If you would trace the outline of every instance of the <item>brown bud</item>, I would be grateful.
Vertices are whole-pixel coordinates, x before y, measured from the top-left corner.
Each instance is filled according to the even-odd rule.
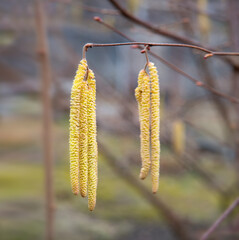
[[[96,21],[101,22],[102,20],[99,16],[95,16],[93,19]]]

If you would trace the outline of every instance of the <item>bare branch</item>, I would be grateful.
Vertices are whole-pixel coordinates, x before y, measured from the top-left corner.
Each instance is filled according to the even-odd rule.
[[[209,49],[199,47],[194,45],[185,44],[158,43],[136,42],[128,42],[126,43],[116,43],[102,44],[88,43],[84,45],[83,50],[82,57],[85,58],[86,56],[86,52],[88,48],[97,47],[103,47],[118,46],[131,45],[135,45],[140,48],[139,44],[140,45],[147,45],[151,47],[154,46],[161,46],[182,47],[186,47],[195,49],[208,53],[215,53],[208,50]],[[210,91],[216,95],[224,98],[227,99],[233,103],[239,103],[239,99],[227,95],[205,84],[204,83],[193,78],[172,64],[163,59],[157,55],[149,51],[149,54],[153,56],[161,61],[169,67],[188,78],[196,84],[197,86],[202,87]],[[113,27],[104,23],[105,26],[110,26],[109,28],[122,36],[126,38],[130,41],[133,41],[129,38],[124,34],[117,30],[115,31]],[[94,19],[99,22],[103,24],[101,19],[99,17],[95,17]],[[239,55],[239,53],[232,53],[235,54]]]
[[[136,45],[142,45],[152,47],[158,46],[165,47],[181,47],[195,49],[207,53],[204,55],[204,59],[205,58],[211,57],[215,55],[224,56],[239,56],[239,52],[215,52],[210,50],[206,48],[195,45],[188,44],[174,43],[162,43],[142,42],[124,42],[122,43],[88,43],[84,45],[83,50],[83,55],[82,53],[83,58],[85,58],[85,54],[88,48],[99,47],[108,47],[117,46]]]
[[[116,9],[120,11],[121,15],[128,19],[129,20],[149,30],[157,34],[162,35],[169,38],[173,39],[177,41],[182,42],[187,44],[196,45],[200,47],[204,48],[200,43],[196,41],[176,34],[160,28],[153,25],[136,17],[130,13],[124,8],[115,0],[109,0],[109,1]],[[234,67],[239,69],[239,65],[232,60],[231,58],[227,57],[226,56],[225,60]],[[211,52],[216,50],[214,49]],[[215,55],[219,55],[221,54],[217,54]]]
[[[177,72],[185,77],[190,80],[198,86],[203,88],[218,96],[226,99],[232,102],[233,103],[239,103],[239,99],[234,98],[219,91],[208,85],[207,85],[191,76],[180,69],[173,64],[167,61],[163,58],[159,56],[154,53],[149,51],[149,54],[164,64],[168,67],[176,72]],[[131,42],[135,42],[135,40],[134,40],[114,27],[110,25],[103,21],[100,17],[96,16],[95,18],[94,16],[94,20],[100,23],[109,29]],[[144,48],[138,45],[137,48],[142,49]],[[206,54],[204,57],[205,58]]]
[[[237,198],[225,211],[213,224],[203,235],[200,239],[200,240],[204,240],[208,239],[209,235],[212,234],[221,222],[226,218],[227,218],[227,217],[239,204],[239,198]]]

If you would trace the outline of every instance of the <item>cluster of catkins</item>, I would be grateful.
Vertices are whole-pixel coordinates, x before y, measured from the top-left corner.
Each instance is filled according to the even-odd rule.
[[[96,199],[98,166],[98,150],[96,136],[96,83],[94,77],[94,73],[88,68],[86,59],[82,59],[78,67],[72,88],[71,95],[70,120],[70,171],[72,191],[76,196],[80,193],[82,197],[88,196],[88,204],[89,210],[93,211],[96,204]],[[159,157],[160,153],[159,132],[159,84],[157,70],[153,63],[148,63],[149,75],[145,70],[141,70],[138,77],[138,86],[135,91],[135,95],[138,102],[141,136],[141,150],[142,166],[140,174],[140,179],[145,179],[151,167],[152,181],[152,190],[155,194],[158,188],[159,174]],[[150,139],[150,131],[151,133],[151,142]]]
[[[70,120],[70,171],[72,191],[76,195],[80,193],[82,197],[86,197],[88,194],[88,207],[92,212],[95,207],[96,201],[97,179],[97,174],[98,150],[96,138],[96,84],[93,71],[88,68],[86,59],[82,59],[78,67],[72,88],[71,95]]]
[[[135,91],[135,96],[138,103],[140,125],[140,129],[141,135],[140,134],[141,146],[141,155],[142,165],[140,173],[140,178],[144,180],[147,176],[151,166],[152,184],[152,192],[156,193],[158,189],[159,179],[159,168],[160,148],[159,133],[160,129],[159,122],[160,118],[159,111],[160,103],[159,86],[159,82],[157,70],[153,63],[149,62],[147,65],[149,71],[149,75],[144,68],[139,72],[138,79],[138,85]],[[149,153],[151,148],[151,154]]]

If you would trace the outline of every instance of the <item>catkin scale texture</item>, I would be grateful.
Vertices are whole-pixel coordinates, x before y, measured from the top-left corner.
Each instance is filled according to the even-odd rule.
[[[141,137],[140,135],[141,143],[141,149],[142,167],[140,173],[140,178],[144,180],[147,176],[150,168],[150,120],[150,79],[149,77],[146,73],[143,78],[142,88],[141,103],[141,112],[140,116],[141,128]]]
[[[87,106],[88,98],[88,88],[87,81],[83,80],[81,85],[80,100],[80,104],[79,125],[79,149],[80,147],[79,156],[79,168],[80,188],[80,193],[82,197],[86,197],[87,195],[88,174],[88,122],[87,124],[88,115],[87,117],[88,111],[88,104]]]
[[[82,59],[80,63],[74,79],[71,92],[70,113],[70,134],[69,139],[70,159],[70,171],[71,183],[72,191],[76,196],[79,192],[79,123],[80,101],[80,94],[81,84],[83,80],[86,73],[87,65],[86,59]]]
[[[96,116],[96,83],[94,77],[94,73],[90,70],[89,69],[88,82],[88,207],[90,211],[93,211],[95,207],[96,203],[96,196],[98,176],[97,168],[98,156],[98,149],[96,135],[97,135]]]
[[[141,131],[140,140],[140,153],[141,157],[142,165],[140,173],[140,178],[143,179],[146,177],[150,168],[150,131],[150,80],[145,70],[144,69],[139,72],[138,79],[138,85],[136,89],[135,90],[135,96],[138,103],[139,116],[140,126],[140,133]]]
[[[156,193],[158,189],[159,179],[159,170],[160,146],[159,135],[160,127],[159,123],[160,117],[159,113],[160,105],[160,101],[159,82],[157,70],[153,63],[150,62],[148,65],[149,73],[150,73],[151,87],[151,163],[152,185],[152,193]]]
[[[146,74],[147,73],[143,70],[142,69],[139,73],[138,78],[138,86],[135,90],[135,96],[138,103],[139,112],[139,116],[140,114],[141,101],[142,91],[143,79]]]

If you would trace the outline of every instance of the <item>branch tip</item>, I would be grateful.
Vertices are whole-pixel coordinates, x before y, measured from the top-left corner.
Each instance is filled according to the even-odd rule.
[[[206,54],[204,55],[204,59],[206,59],[211,57],[215,54],[211,53]]]
[[[199,81],[197,81],[196,84],[198,86],[203,86],[205,84]]]
[[[94,21],[101,22],[102,22],[102,19],[98,16],[94,16],[93,20],[94,18]]]

